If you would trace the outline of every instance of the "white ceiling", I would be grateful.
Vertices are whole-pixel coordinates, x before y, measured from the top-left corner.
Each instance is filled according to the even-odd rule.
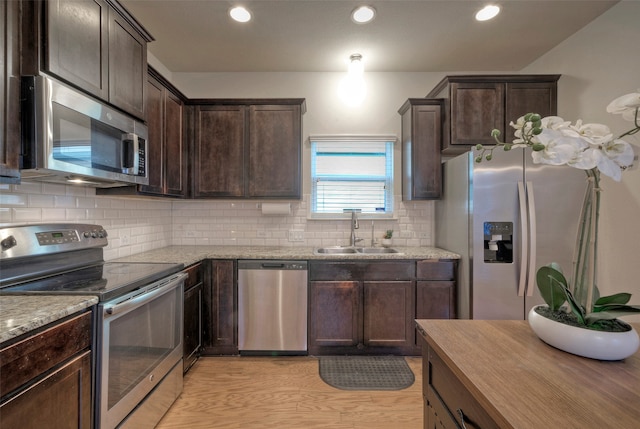
[[[619,0],[540,0],[496,0],[502,8],[501,14],[489,22],[476,22],[473,16],[486,0],[374,0],[368,1],[324,0],[120,0],[156,40],[149,45],[150,52],[172,72],[283,72],[344,71],[350,54],[362,53],[366,70],[384,72],[499,71],[518,71],[589,23]],[[350,20],[350,13],[357,5],[370,4],[377,9],[377,18],[369,24],[356,24]],[[253,12],[253,20],[243,25],[228,18],[228,8],[241,3]]]

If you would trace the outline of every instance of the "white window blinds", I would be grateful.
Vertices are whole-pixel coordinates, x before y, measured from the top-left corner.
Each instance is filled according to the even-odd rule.
[[[350,209],[359,209],[363,213],[389,214],[393,212],[393,146],[395,139],[384,138],[380,139],[352,139],[345,137],[341,139],[311,140],[312,209],[312,213],[341,213]]]

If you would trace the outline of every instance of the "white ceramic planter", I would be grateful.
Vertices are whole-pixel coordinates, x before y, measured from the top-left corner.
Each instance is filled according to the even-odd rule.
[[[391,247],[392,245],[392,239],[389,239],[383,238],[381,241],[382,246],[385,247]]]
[[[576,355],[599,360],[621,360],[633,355],[638,349],[640,345],[640,339],[635,329],[625,332],[603,332],[567,325],[546,318],[538,314],[534,307],[530,311],[528,317],[529,324],[537,336],[546,343],[556,348]]]

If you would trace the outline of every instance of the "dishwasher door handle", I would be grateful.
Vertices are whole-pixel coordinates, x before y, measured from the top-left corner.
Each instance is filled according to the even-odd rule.
[[[265,269],[281,269],[285,268],[285,264],[281,263],[261,263],[261,267]]]

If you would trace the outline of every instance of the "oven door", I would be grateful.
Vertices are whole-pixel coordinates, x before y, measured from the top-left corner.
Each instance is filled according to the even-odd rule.
[[[182,358],[183,316],[183,286],[186,275],[180,273],[159,281],[122,297],[99,305],[99,313],[101,331],[99,335],[100,359],[97,368],[99,416],[99,427],[103,429],[115,428],[163,379]]]

